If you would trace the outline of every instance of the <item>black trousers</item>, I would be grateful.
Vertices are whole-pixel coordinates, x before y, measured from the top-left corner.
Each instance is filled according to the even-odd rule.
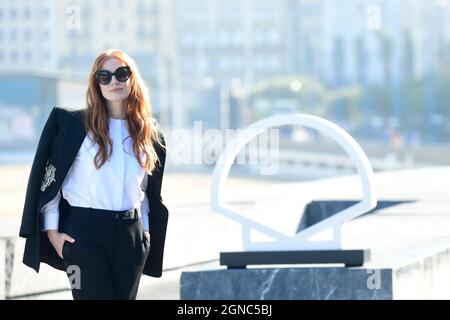
[[[67,216],[63,224],[62,231],[75,239],[75,243],[64,242],[62,253],[65,267],[71,285],[72,295],[75,300],[94,299],[122,299],[135,300],[141,276],[150,248],[150,242],[145,238],[143,225],[138,209],[126,211],[113,211],[72,206],[63,198],[67,207]]]

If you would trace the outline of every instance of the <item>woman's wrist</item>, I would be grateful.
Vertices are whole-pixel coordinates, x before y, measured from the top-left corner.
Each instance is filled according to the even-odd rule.
[[[48,229],[50,230],[46,230],[48,238],[49,237],[55,235],[58,233],[58,230],[52,229]]]

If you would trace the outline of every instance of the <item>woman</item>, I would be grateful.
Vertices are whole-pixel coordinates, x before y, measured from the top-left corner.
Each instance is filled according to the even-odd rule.
[[[161,276],[168,212],[162,201],[160,194],[166,154],[164,139],[160,129],[151,113],[148,92],[135,63],[127,54],[119,50],[109,50],[96,57],[88,82],[86,109],[72,112],[55,107],[50,114],[41,136],[29,178],[20,232],[20,236],[27,238],[23,262],[39,272],[40,262],[44,262],[60,270],[65,270],[70,280],[74,299],[135,299],[141,274],[157,277]]]

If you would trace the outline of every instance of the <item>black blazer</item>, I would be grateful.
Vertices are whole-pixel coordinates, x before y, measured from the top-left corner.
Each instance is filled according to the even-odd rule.
[[[86,110],[69,111],[55,106],[50,114],[42,132],[32,166],[28,182],[19,236],[27,239],[22,262],[39,273],[40,262],[43,262],[59,270],[65,271],[63,261],[58,255],[48,239],[46,232],[41,231],[42,221],[41,207],[54,198],[60,189],[65,178],[79,150],[86,135],[86,131],[83,122]],[[168,219],[168,211],[161,198],[161,188],[166,156],[166,150],[156,143],[154,146],[160,160],[152,174],[148,176],[146,194],[149,202],[150,214],[150,223],[151,245],[149,254],[142,273],[153,277],[160,277],[162,273],[163,259],[166,231]],[[61,201],[59,205],[60,216],[59,223],[60,231],[68,212]],[[46,168],[55,167],[54,177],[45,177]],[[164,138],[161,132],[161,138],[165,146]]]

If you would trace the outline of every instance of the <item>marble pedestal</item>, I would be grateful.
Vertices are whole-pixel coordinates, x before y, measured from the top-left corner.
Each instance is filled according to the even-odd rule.
[[[280,266],[259,268],[202,270],[193,272],[182,272],[180,282],[180,299],[241,300],[246,299],[269,300],[277,299],[296,300],[318,300],[337,299],[341,300],[404,299],[450,299],[450,249],[442,248],[421,257],[415,257],[415,261],[402,265],[379,268],[373,266],[357,267],[328,266],[324,267],[290,267]]]
[[[180,299],[200,299],[241,300],[245,299],[268,300],[300,300],[351,299],[392,299],[392,269],[370,270],[361,268],[327,267],[321,268],[261,268],[213,270],[197,272],[183,272],[181,278]]]

